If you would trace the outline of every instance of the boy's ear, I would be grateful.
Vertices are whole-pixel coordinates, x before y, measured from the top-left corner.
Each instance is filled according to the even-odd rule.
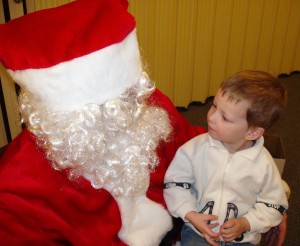
[[[246,137],[247,140],[255,140],[262,136],[263,135],[265,131],[264,128],[260,127],[250,127],[248,131]]]

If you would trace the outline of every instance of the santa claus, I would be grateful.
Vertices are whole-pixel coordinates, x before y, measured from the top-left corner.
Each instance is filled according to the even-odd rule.
[[[164,174],[178,147],[193,136],[205,132],[202,128],[191,127],[180,115],[167,97],[156,89],[145,71],[140,57],[135,28],[135,20],[127,11],[127,2],[122,0],[78,0],[69,4],[59,7],[36,12],[14,20],[0,26],[0,60],[16,83],[20,85],[19,103],[22,120],[26,127],[23,131],[9,146],[0,163],[0,236],[2,245],[119,245],[123,244],[136,245],[158,245],[164,236],[172,227],[171,218],[166,210],[162,194]]]

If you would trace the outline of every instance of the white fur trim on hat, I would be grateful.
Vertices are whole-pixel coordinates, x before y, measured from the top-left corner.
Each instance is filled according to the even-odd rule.
[[[80,108],[89,103],[102,104],[108,100],[115,98],[122,94],[128,88],[135,84],[140,76],[142,71],[139,49],[135,29],[121,42],[114,44],[84,56],[46,68],[36,69],[14,70],[8,70],[13,79],[19,84],[34,95],[37,103],[43,103],[48,107],[54,110],[72,111]]]

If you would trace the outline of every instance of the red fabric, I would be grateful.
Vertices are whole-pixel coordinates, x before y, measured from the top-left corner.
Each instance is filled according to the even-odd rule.
[[[25,129],[9,146],[6,152],[0,161],[0,233],[1,245],[41,245],[45,246],[54,245],[92,246],[97,245],[120,245],[124,244],[118,239],[117,234],[121,226],[120,216],[117,204],[109,193],[103,189],[99,190],[93,189],[88,181],[84,179],[70,181],[67,177],[67,173],[55,171],[46,159],[41,151],[36,148],[34,136]],[[204,132],[202,128],[190,126],[186,120],[179,114],[169,99],[157,90],[149,100],[149,104],[161,106],[166,109],[169,114],[174,130],[168,142],[162,143],[158,149],[160,160],[159,166],[155,172],[151,174],[151,184],[147,195],[151,199],[164,205],[163,194],[163,180],[165,172],[178,147],[191,138]]]
[[[13,20],[5,24],[0,25],[0,38],[1,42],[0,51],[0,59],[4,66],[12,70],[21,70],[31,68],[46,68],[85,55],[121,41],[134,29],[136,25],[133,16],[125,9],[128,5],[125,0],[78,0],[74,2],[54,8],[38,11]]]

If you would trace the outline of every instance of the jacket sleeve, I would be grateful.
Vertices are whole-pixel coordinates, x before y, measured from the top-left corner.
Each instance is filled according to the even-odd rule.
[[[196,202],[196,198],[192,193],[190,187],[195,183],[195,179],[193,173],[193,169],[192,164],[190,160],[183,147],[181,147],[177,152],[170,166],[166,173],[164,183],[165,181],[164,197],[167,204],[168,209],[174,217],[181,217],[185,221],[186,221],[185,217],[188,212],[193,211],[197,211]],[[183,146],[186,147],[186,145]]]
[[[254,232],[263,233],[268,231],[272,227],[279,225],[282,219],[283,214],[288,208],[288,203],[286,195],[282,184],[280,175],[274,162],[270,156],[270,163],[272,164],[267,166],[266,174],[264,178],[264,184],[261,190],[257,195],[257,201],[254,207],[249,210],[245,216],[248,220],[250,224],[251,230],[249,231]]]

